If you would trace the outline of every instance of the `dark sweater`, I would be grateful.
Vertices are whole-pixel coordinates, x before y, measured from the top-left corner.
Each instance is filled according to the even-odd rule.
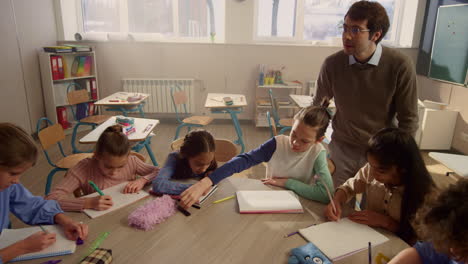
[[[364,146],[372,135],[382,128],[396,125],[391,122],[396,117],[399,128],[412,134],[416,132],[418,125],[417,100],[417,86],[414,66],[409,58],[394,49],[382,47],[382,55],[377,66],[369,64],[349,64],[349,56],[340,51],[328,57],[323,64],[317,82],[317,94],[314,98],[313,105],[318,105],[324,96],[335,99],[336,113],[332,121],[333,131],[332,139],[357,145]]]

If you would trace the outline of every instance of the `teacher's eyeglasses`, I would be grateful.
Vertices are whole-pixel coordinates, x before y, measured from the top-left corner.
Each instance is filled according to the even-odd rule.
[[[339,27],[340,31],[341,29],[343,34],[344,33],[348,32],[352,34],[352,35],[356,35],[360,33],[361,32],[368,32],[371,30],[367,29],[362,29],[358,27],[349,27],[346,25],[340,25]]]

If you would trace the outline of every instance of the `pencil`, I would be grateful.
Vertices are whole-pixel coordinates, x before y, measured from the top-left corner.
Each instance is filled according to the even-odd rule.
[[[337,214],[337,210],[335,204],[333,200],[333,196],[332,198],[331,193],[326,183],[322,182],[322,183],[324,186],[326,190],[328,196],[332,205],[335,216]],[[316,175],[315,178],[317,179],[321,179],[320,176]]]
[[[105,194],[100,190],[100,189],[93,181],[89,180],[88,182],[101,196]]]
[[[39,226],[44,233],[48,234],[49,232],[41,225],[39,225]]]
[[[227,200],[231,199],[235,197],[235,195],[230,196],[226,197],[225,198],[214,201],[213,204],[216,204]]]
[[[370,264],[372,263],[372,259],[371,246],[371,242],[368,242],[368,263]]]

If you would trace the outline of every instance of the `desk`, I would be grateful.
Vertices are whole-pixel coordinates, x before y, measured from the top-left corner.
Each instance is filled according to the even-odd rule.
[[[246,263],[287,263],[288,256],[291,249],[308,243],[299,235],[294,235],[288,238],[283,238],[286,234],[308,226],[312,223],[319,223],[324,221],[323,214],[324,205],[300,198],[305,210],[304,214],[239,214],[236,198],[217,204],[212,204],[213,201],[232,195],[236,190],[257,189],[251,179],[235,178],[231,177],[221,182],[217,191],[203,204],[202,209],[198,210],[193,208],[189,209],[192,215],[187,217],[178,212],[164,222],[158,225],[151,231],[141,231],[128,226],[127,217],[137,207],[154,198],[151,197],[92,220],[82,213],[65,213],[78,221],[82,221],[88,224],[90,229],[89,237],[83,246],[79,246],[74,254],[48,259],[63,259],[63,263],[76,263],[92,242],[102,232],[110,230],[110,234],[99,247],[113,249],[114,264],[125,263],[137,263],[141,264],[152,263],[191,263],[195,264]],[[408,247],[403,241],[387,232],[381,232],[391,239],[387,243],[373,247],[373,255],[381,252],[388,256],[393,256],[404,248]],[[354,264],[367,263],[367,250],[335,262],[339,264],[349,263]],[[37,260],[22,263],[38,263]]]
[[[138,111],[143,118],[145,117],[144,113],[142,109],[145,103],[146,98],[149,97],[149,94],[139,93],[117,92],[100,100],[96,102],[95,101],[95,105],[108,107],[105,111],[120,111],[125,117],[129,113]],[[126,99],[130,96],[140,96],[140,100],[130,102]]]
[[[434,152],[429,152],[429,156],[437,161],[441,163],[451,170],[452,170],[458,175],[465,178],[468,178],[468,156],[466,155],[459,155],[446,153]]]
[[[239,121],[237,115],[242,112],[243,107],[247,106],[247,102],[245,96],[241,94],[232,94],[212,93],[208,93],[207,98],[205,103],[205,107],[210,109],[212,113],[229,113],[233,122],[238,138],[234,143],[241,146],[241,153],[244,153],[245,147],[243,140],[243,136]],[[226,105],[223,100],[223,97],[230,97],[234,100],[232,105]]]
[[[134,118],[134,126],[136,131],[128,136],[129,141],[134,142],[138,142],[132,149],[138,152],[144,147],[145,147],[154,165],[158,167],[158,164],[151,149],[150,144],[151,136],[153,136],[152,132],[155,127],[159,124],[159,120],[152,119],[138,118]],[[116,124],[116,118],[117,117],[113,116],[93,130],[85,136],[79,140],[80,143],[85,144],[93,144],[97,142],[99,137],[106,128],[115,124]]]

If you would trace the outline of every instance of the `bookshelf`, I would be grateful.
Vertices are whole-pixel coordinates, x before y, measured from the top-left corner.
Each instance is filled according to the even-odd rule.
[[[291,82],[286,82],[283,84],[261,85],[256,84],[256,93],[255,116],[255,123],[256,127],[268,127],[268,123],[266,117],[266,112],[269,111],[271,112],[271,106],[270,99],[267,91],[271,88],[275,96],[275,97],[279,99],[279,107],[278,112],[280,116],[284,116],[291,117],[294,112],[298,107],[289,99],[289,94],[297,94],[298,90],[302,89],[302,85],[297,83]]]
[[[41,50],[39,53],[39,58],[43,91],[46,115],[52,122],[62,124],[66,134],[70,134],[75,123],[76,123],[71,110],[71,106],[76,112],[76,106],[68,105],[67,94],[67,88],[70,83],[75,83],[84,89],[88,90],[90,100],[87,106],[87,115],[96,114],[97,110],[93,103],[99,99],[98,79],[96,67],[96,57],[94,51],[76,52],[61,52],[59,53],[45,52]],[[61,59],[61,64],[58,60],[59,56]],[[86,129],[86,125],[82,128]],[[75,61],[75,67],[73,64]]]

